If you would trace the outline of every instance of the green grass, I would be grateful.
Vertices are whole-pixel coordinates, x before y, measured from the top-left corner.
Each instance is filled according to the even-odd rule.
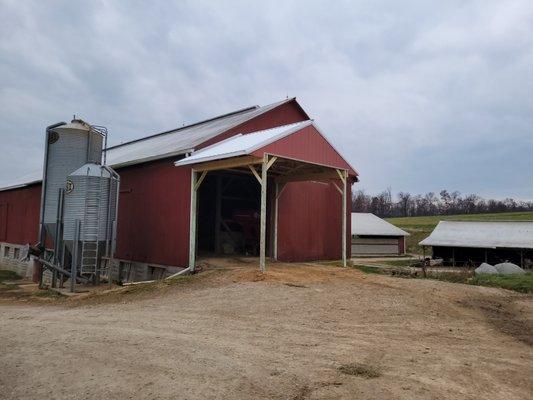
[[[371,267],[366,265],[354,264],[349,264],[349,267],[351,267],[359,270],[366,273],[370,273],[379,274],[383,273],[382,268],[376,267]]]
[[[520,275],[478,275],[471,279],[469,283],[476,285],[485,286],[498,287],[525,293],[533,293],[533,272],[527,272],[526,274]]]
[[[413,217],[391,218],[385,219],[389,222],[407,231],[411,235],[406,238],[407,249],[407,253],[422,254],[422,248],[417,244],[428,236],[439,222],[444,220],[467,221],[533,221],[533,212],[510,212],[508,213],[467,214],[457,215],[447,215],[431,216]]]
[[[16,273],[12,271],[8,270],[0,270],[0,283],[2,283],[5,281],[19,280],[23,278],[22,277]]]

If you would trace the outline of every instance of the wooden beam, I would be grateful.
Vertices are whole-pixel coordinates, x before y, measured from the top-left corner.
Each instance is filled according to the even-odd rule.
[[[260,268],[261,272],[266,272],[266,208],[267,186],[267,175],[268,171],[267,167],[268,163],[268,156],[269,155],[265,154],[263,159],[261,175],[261,193],[260,216]]]
[[[274,259],[277,260],[278,258],[278,203],[280,191],[279,188],[280,184],[276,182],[275,185],[274,211],[274,222],[273,253]]]
[[[273,156],[267,164],[266,166],[267,172],[274,163],[277,159],[279,157]]]
[[[343,194],[343,190],[334,182],[332,182],[335,187],[341,195]]]
[[[258,164],[262,163],[262,159],[254,156],[242,156],[238,157],[234,157],[226,159],[211,161],[198,164],[194,165],[193,168],[194,171],[209,171],[225,169],[229,169],[237,167],[245,167],[251,164]]]
[[[197,192],[195,189],[197,177],[197,173],[193,169],[191,172],[191,189],[190,212],[190,216],[189,249],[189,266],[193,272],[195,269],[196,245],[196,232],[197,210]]]
[[[342,253],[342,257],[343,267],[347,267],[347,231],[346,233],[347,225],[347,220],[346,222],[347,216],[347,171],[343,171],[342,174],[343,187],[342,194]]]
[[[216,193],[215,198],[216,196],[215,202],[216,200],[215,209],[215,253],[220,253],[221,235],[220,224],[221,226],[221,220],[222,198],[222,178],[219,174],[216,177]]]
[[[278,189],[276,193],[276,199],[280,199],[279,198],[283,192],[287,185],[286,183],[280,183],[276,182],[276,184],[278,187]]]
[[[279,177],[275,180],[279,183],[284,183],[302,181],[326,181],[334,179],[338,179],[337,174],[333,171],[319,172],[313,173],[291,174]]]
[[[260,184],[262,184],[262,180],[260,175],[258,173],[253,165],[248,165],[249,168]]]
[[[343,183],[346,180],[345,171],[343,170],[336,169],[336,171],[340,178]]]
[[[205,178],[205,175],[206,177],[208,171],[206,170],[204,170],[195,185],[194,189],[196,192]]]

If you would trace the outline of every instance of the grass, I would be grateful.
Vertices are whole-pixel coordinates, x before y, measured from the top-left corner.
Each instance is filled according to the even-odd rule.
[[[376,367],[369,365],[361,363],[353,362],[355,363],[344,364],[339,367],[338,371],[344,374],[349,375],[356,376],[360,376],[368,379],[380,377],[382,375],[380,370]]]
[[[479,275],[474,277],[469,283],[482,286],[498,287],[525,293],[533,293],[533,272],[527,272],[526,274],[520,275]]]
[[[474,275],[472,270],[467,270],[452,272],[433,272],[429,270],[425,278],[422,275],[422,270],[416,270],[414,273],[412,269],[403,268],[399,265],[395,268],[384,268],[372,267],[367,265],[351,264],[349,266],[365,273],[388,275],[401,278],[432,279],[446,282],[467,284],[480,286],[497,287],[524,293],[533,293],[533,272],[526,272],[525,274],[507,275]],[[406,262],[403,260],[395,260],[393,261]]]
[[[12,271],[8,270],[0,270],[0,283],[2,283],[5,281],[19,280],[23,278],[22,277],[16,273]]]
[[[365,265],[357,264],[349,264],[350,267],[354,268],[366,273],[382,274],[383,273],[381,268],[377,267],[373,267]]]
[[[467,221],[533,221],[533,212],[510,212],[506,213],[467,214],[457,215],[450,215],[428,216],[414,217],[388,218],[387,221],[398,227],[407,231],[411,234],[406,238],[407,250],[408,253],[421,254],[423,249],[417,244],[429,235],[438,223],[440,221],[444,220]]]

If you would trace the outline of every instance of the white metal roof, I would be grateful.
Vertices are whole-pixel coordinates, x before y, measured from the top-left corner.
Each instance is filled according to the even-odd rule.
[[[187,153],[191,151],[200,144],[220,134],[283,104],[294,100],[294,98],[289,98],[284,100],[261,107],[255,106],[244,109],[180,128],[150,136],[108,148],[107,153],[107,165],[115,168]],[[0,183],[0,191],[17,188],[40,182],[42,178],[42,170],[38,170],[31,173],[11,179]]]
[[[440,221],[429,237],[420,242],[420,245],[458,247],[489,248],[533,248],[533,221]]]
[[[300,130],[305,127],[313,124],[312,119],[295,123],[246,134],[239,134],[221,142],[215,144],[204,149],[202,149],[183,159],[175,162],[176,166],[192,164],[238,156],[247,155],[260,148]]]
[[[282,101],[274,103],[261,107],[256,106],[223,116],[215,118],[181,128],[131,142],[109,148],[107,155],[107,163],[115,168],[127,165],[186,153],[191,151],[200,144],[222,133],[247,121],[294,99],[287,99]]]
[[[386,236],[408,236],[410,234],[386,221],[371,213],[352,213],[351,218],[351,225],[352,235],[363,235]]]

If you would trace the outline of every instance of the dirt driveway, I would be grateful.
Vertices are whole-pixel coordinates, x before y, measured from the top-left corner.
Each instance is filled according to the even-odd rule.
[[[271,266],[265,277],[258,274],[252,266],[227,261],[231,269],[207,271],[182,284],[158,290],[134,290],[124,293],[46,305],[3,301],[0,306],[0,399],[391,399],[531,399],[533,391],[533,309],[531,297],[502,290],[425,280],[396,278],[378,275],[366,275],[358,271],[310,264]],[[377,372],[377,377],[347,375],[339,370],[340,365],[358,363]]]

